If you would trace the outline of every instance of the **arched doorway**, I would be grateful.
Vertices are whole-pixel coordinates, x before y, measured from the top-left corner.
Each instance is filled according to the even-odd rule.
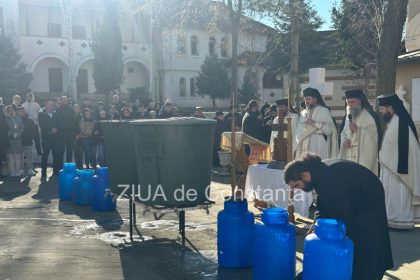
[[[57,57],[51,56],[46,56],[39,59],[32,64],[31,68],[33,79],[31,84],[31,88],[41,99],[54,98],[68,93],[68,67],[66,63],[61,59]]]
[[[139,95],[145,95],[150,94],[150,75],[148,70],[145,65],[137,61],[129,60],[124,63],[123,76],[124,78],[123,83],[121,86],[121,92],[127,96],[133,102],[139,99]]]

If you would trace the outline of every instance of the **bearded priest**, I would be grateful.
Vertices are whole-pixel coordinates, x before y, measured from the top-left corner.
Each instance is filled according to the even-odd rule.
[[[341,141],[339,158],[354,161],[364,166],[370,170],[375,174],[378,175],[378,158],[379,146],[381,142],[381,136],[382,132],[378,116],[369,103],[364,92],[361,90],[350,90],[345,92],[347,107],[347,113],[341,133]]]
[[[415,228],[415,223],[420,221],[420,150],[418,140],[417,131],[412,119],[398,96],[394,94],[390,96],[382,96],[378,97],[380,113],[386,124],[386,128],[379,156],[381,167],[380,179],[384,185],[388,224],[390,228],[407,229]]]
[[[337,158],[338,154],[337,133],[336,127],[330,111],[326,105],[320,93],[317,89],[308,87],[303,91],[304,99],[306,108],[301,112],[296,134],[296,139],[297,143],[296,147],[295,158],[300,158],[304,153],[309,152],[317,153],[322,159]],[[307,193],[296,191],[294,196],[295,200],[294,203],[295,211],[304,217],[308,217],[309,213],[309,209],[313,200],[312,193]]]

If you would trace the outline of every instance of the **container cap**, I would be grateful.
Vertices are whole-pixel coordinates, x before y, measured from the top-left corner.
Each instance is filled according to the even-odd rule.
[[[63,169],[67,171],[75,171],[76,169],[76,164],[74,163],[64,163],[63,165]]]
[[[79,170],[78,175],[82,177],[83,176],[93,176],[94,174],[94,170],[87,169],[85,170]]]
[[[96,169],[96,173],[99,175],[106,176],[108,175],[108,167],[101,167]]]
[[[346,227],[344,222],[340,220],[334,219],[333,219],[320,218],[316,220],[315,227],[315,234],[322,238],[333,239],[340,239],[344,237],[346,232]]]
[[[286,209],[282,208],[268,208],[263,210],[262,217],[262,222],[267,225],[274,225],[287,224],[288,222],[288,214]]]

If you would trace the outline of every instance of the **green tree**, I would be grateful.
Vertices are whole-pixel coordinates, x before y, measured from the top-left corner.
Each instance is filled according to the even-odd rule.
[[[267,44],[267,54],[264,63],[269,70],[276,73],[280,73],[284,81],[290,78],[290,82],[285,82],[284,85],[290,85],[290,89],[285,87],[285,92],[290,92],[292,100],[298,98],[298,74],[305,72],[311,67],[328,64],[330,60],[328,52],[330,40],[328,32],[317,32],[323,22],[312,6],[310,0],[277,0],[273,2],[272,0],[255,0],[252,8],[258,13],[263,14],[274,22],[274,26],[277,32],[270,37]]]
[[[357,69],[367,68],[371,68],[372,61],[376,61],[376,95],[387,94],[393,94],[395,91],[396,71],[404,26],[406,20],[408,0],[354,0],[352,1],[342,1],[341,5],[333,10],[333,18],[337,33],[340,42],[338,52],[342,54],[337,57]],[[369,75],[371,71],[364,71]]]
[[[238,101],[239,104],[243,103],[247,104],[250,100],[257,99],[256,94],[256,90],[254,86],[251,82],[249,77],[246,74],[239,90]]]
[[[17,48],[16,49],[11,38],[2,33],[0,36],[0,94],[4,99],[5,103],[10,103],[13,95],[24,95],[30,91],[29,86],[30,82],[32,81],[32,77],[31,73],[27,72],[27,66],[21,60],[21,56]]]
[[[93,77],[95,82],[95,86],[99,93],[106,95],[106,103],[109,103],[111,93],[119,88],[123,81],[122,45],[122,40],[119,23],[118,14],[118,6],[116,0],[106,1],[106,9],[104,18],[100,33],[96,40],[91,47],[94,54],[93,69]]]
[[[205,60],[201,67],[201,70],[197,79],[197,83],[198,93],[201,96],[207,95],[212,99],[213,103],[213,108],[217,107],[216,106],[216,99],[225,99],[230,96],[231,88],[231,81],[228,75],[228,72],[224,65],[224,62],[218,59],[217,56],[208,56]]]

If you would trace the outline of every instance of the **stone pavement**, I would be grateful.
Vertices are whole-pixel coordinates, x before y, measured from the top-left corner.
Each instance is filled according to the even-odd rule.
[[[43,279],[142,279],[146,280],[181,279],[194,279],[245,280],[252,279],[252,270],[226,270],[218,268],[216,249],[216,217],[223,205],[223,191],[228,195],[230,186],[226,183],[226,178],[214,177],[212,184],[212,191],[217,202],[208,215],[202,210],[193,210],[186,213],[188,243],[185,250],[179,245],[177,216],[172,212],[156,221],[150,212],[143,216],[141,208],[137,210],[139,234],[132,243],[128,237],[128,204],[126,200],[118,200],[118,211],[110,213],[93,212],[90,207],[75,206],[70,202],[61,202],[58,198],[57,178],[51,177],[44,183],[37,177],[18,179],[0,179],[0,280]],[[395,270],[387,272],[385,279],[420,279],[420,227],[412,231],[393,231],[391,235],[395,266]],[[302,251],[304,235],[300,234],[298,238],[297,271],[301,270]]]

